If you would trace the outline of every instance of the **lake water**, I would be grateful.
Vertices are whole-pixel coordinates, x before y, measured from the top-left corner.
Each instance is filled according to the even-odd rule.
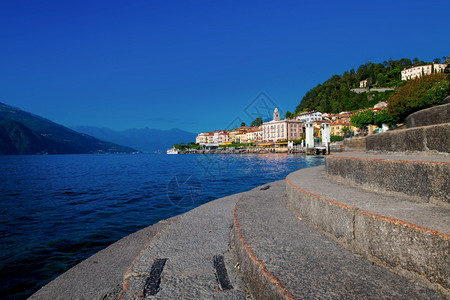
[[[118,154],[114,155],[59,155],[37,156],[0,156],[0,298],[23,299],[71,267],[114,242],[127,235],[159,221],[187,211],[209,201],[235,193],[242,192],[271,181],[282,179],[289,173],[299,169],[324,164],[324,157],[278,154],[256,155],[196,155]]]

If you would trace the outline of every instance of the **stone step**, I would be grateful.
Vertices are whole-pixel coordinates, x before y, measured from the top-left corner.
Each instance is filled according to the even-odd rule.
[[[429,202],[448,205],[450,202],[450,156],[425,153],[412,154],[408,155],[403,153],[376,153],[355,152],[351,153],[341,153],[326,157],[326,171],[328,176],[332,176],[332,178],[346,183],[357,184],[375,191],[382,192],[400,193],[409,196],[411,201],[416,201]]]
[[[439,124],[446,123],[450,123],[450,103],[444,103],[446,104],[436,106],[421,110],[410,115],[406,118],[405,123],[408,128],[418,127]],[[447,98],[449,102],[450,97],[447,97]]]
[[[450,212],[448,206],[431,203],[412,202],[406,196],[381,194],[331,180],[327,178],[324,166],[300,170],[290,174],[286,180],[288,206],[293,212],[319,229],[330,234],[341,243],[357,253],[380,261],[400,270],[405,270],[412,276],[424,277],[431,283],[449,295],[450,287]]]
[[[244,194],[234,207],[234,230],[233,240],[243,278],[255,299],[444,299],[442,295],[435,291],[413,282],[395,273],[389,269],[373,263],[351,252],[309,225],[303,217],[297,217],[287,206],[286,181],[269,183],[270,188],[257,188]]]
[[[418,151],[429,151],[446,153],[450,153],[450,123],[418,127],[407,129],[389,131],[377,134],[370,135],[365,138],[366,149],[370,151],[386,151],[395,152]]]

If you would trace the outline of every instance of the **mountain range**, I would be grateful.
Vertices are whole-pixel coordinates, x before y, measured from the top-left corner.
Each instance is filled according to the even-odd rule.
[[[131,147],[144,152],[154,152],[165,151],[166,149],[171,148],[174,144],[184,142],[194,142],[195,140],[196,134],[175,128],[168,130],[162,130],[145,128],[139,129],[130,129],[122,131],[115,131],[107,128],[103,128],[86,126],[77,126],[72,129],[90,135],[103,140]]]
[[[0,102],[0,154],[77,154],[100,153],[130,153],[138,151],[132,148],[100,140],[86,134],[80,133],[44,118]]]

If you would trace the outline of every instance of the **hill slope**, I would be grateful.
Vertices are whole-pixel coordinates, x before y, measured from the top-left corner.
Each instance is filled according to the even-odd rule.
[[[63,126],[41,117],[8,105],[0,103],[0,127],[1,131],[0,136],[0,143],[2,146],[2,154],[41,154],[45,153],[52,154],[76,154],[99,153],[114,153],[118,152],[129,153],[137,151],[134,149],[99,140],[91,136],[79,133]]]
[[[195,141],[196,134],[188,132],[175,128],[168,130],[161,130],[145,128],[141,129],[130,129],[118,132],[107,128],[103,128],[84,126],[78,126],[73,128],[77,131],[85,133],[100,139],[128,146],[145,152],[164,151],[177,143],[184,142]]]
[[[417,59],[411,60],[407,58],[403,58],[399,60],[394,60],[390,59],[381,63],[376,63],[368,62],[364,65],[360,65],[356,71],[352,69],[343,73],[343,75],[335,75],[307,92],[295,110],[297,114],[304,110],[310,110],[314,109],[323,112],[334,113],[338,113],[342,111],[352,111],[372,106],[381,101],[386,101],[393,92],[382,92],[356,93],[351,90],[360,87],[360,81],[367,80],[367,87],[374,88],[392,88],[396,89],[406,83],[401,80],[401,69],[408,68],[414,66],[428,64]]]

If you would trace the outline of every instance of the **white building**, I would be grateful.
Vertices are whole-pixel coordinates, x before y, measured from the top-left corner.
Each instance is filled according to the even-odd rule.
[[[220,145],[225,143],[229,143],[230,139],[229,141],[229,133],[227,131],[223,131],[218,134],[218,139],[217,143]]]
[[[321,112],[315,111],[309,111],[311,112],[306,112],[299,114],[299,116],[297,118],[300,122],[305,123],[324,120],[323,119],[323,116]]]
[[[247,131],[247,136],[248,142],[259,142],[263,141],[263,130],[258,128],[259,129],[254,129]]]
[[[428,75],[434,73],[439,73],[443,72],[443,71],[447,65],[445,64],[438,64],[434,63],[429,65],[419,66],[414,67],[401,71],[402,80],[408,80],[420,77],[423,75]]]
[[[360,81],[360,88],[366,88],[367,86],[368,80],[367,79],[365,80]]]
[[[302,126],[302,122],[298,120],[294,120],[286,119],[280,120],[278,108],[275,108],[273,116],[274,116],[273,120],[269,122],[261,124],[263,140],[267,142],[275,142],[285,140],[296,140],[301,138]]]
[[[207,132],[205,133],[199,133],[196,138],[196,143],[200,145],[203,145],[208,143],[208,139],[209,133]]]

